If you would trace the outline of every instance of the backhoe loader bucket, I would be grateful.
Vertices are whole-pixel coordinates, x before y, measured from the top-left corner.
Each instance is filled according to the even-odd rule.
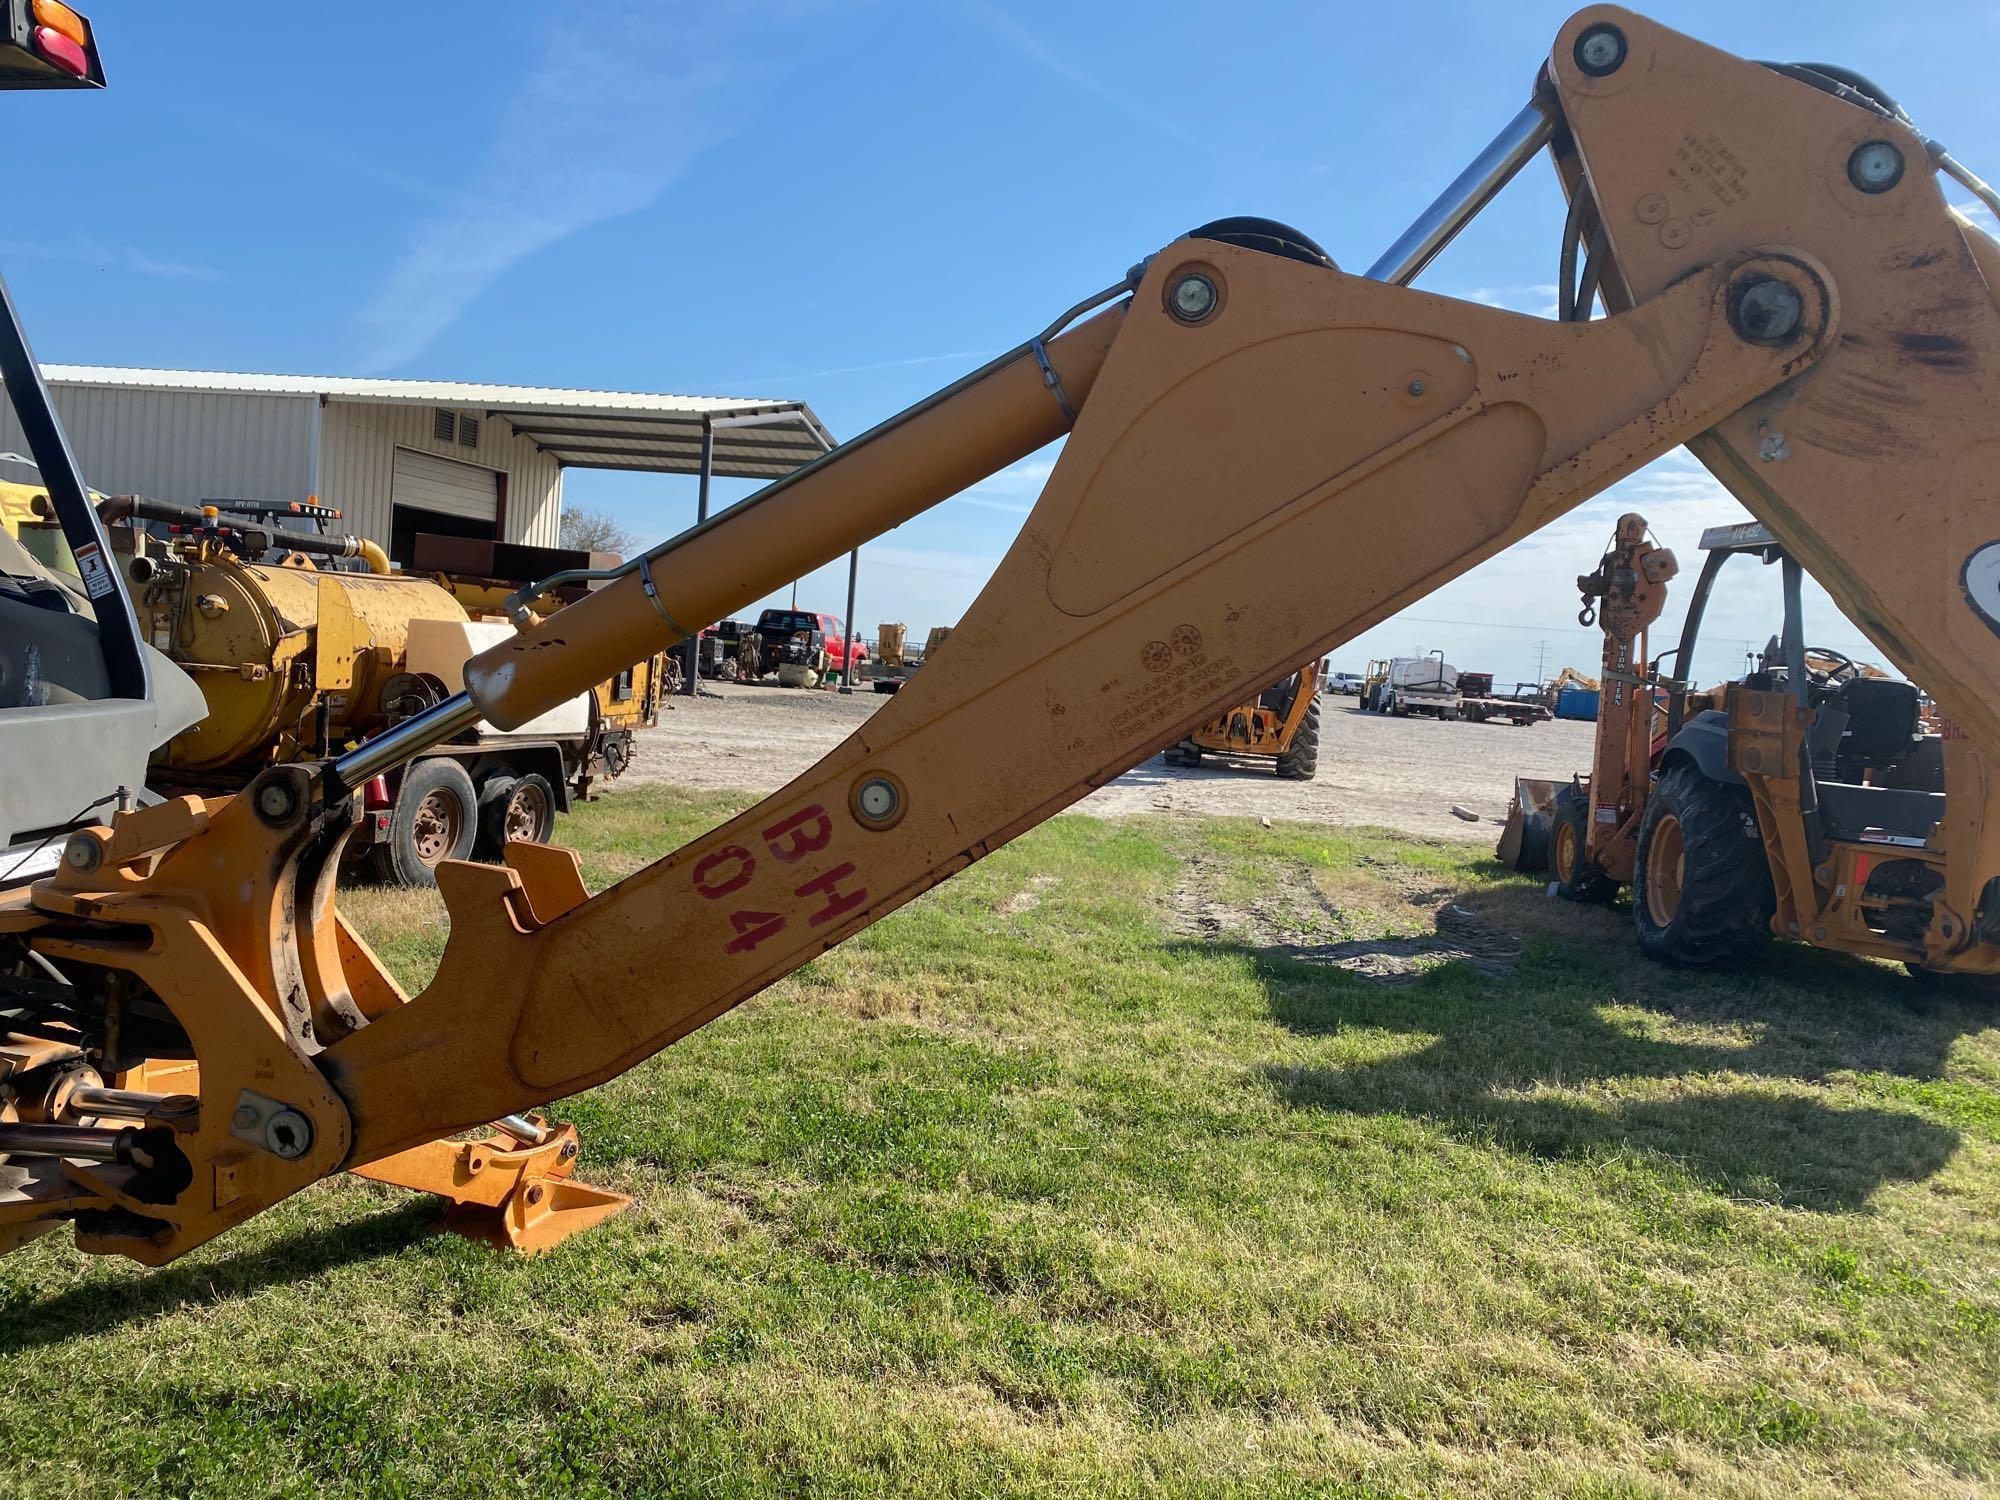
[[[1556,781],[1522,777],[1517,780],[1506,823],[1496,849],[1496,857],[1510,868],[1524,874],[1547,870],[1554,797],[1561,784]]]

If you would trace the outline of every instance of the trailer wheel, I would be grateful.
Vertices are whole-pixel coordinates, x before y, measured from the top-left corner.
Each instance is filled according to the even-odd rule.
[[[1276,773],[1279,778],[1304,781],[1313,779],[1316,774],[1320,736],[1320,705],[1316,697],[1308,705],[1299,726],[1290,743],[1276,758]]]
[[[1584,904],[1608,904],[1615,899],[1618,887],[1587,854],[1590,810],[1590,798],[1574,785],[1560,789],[1554,800],[1549,838],[1549,867],[1562,898]]]
[[[1691,763],[1682,762],[1665,771],[1651,794],[1639,828],[1633,881],[1635,922],[1640,949],[1650,958],[1679,967],[1714,968],[1740,961],[1769,938],[1776,901],[1770,870],[1752,799],[1746,789],[1711,780]]]
[[[446,859],[461,860],[471,857],[478,826],[478,805],[471,778],[455,758],[435,756],[418,760],[404,773],[389,821],[386,840],[372,851],[375,869],[381,878],[409,888],[435,886],[435,867]]]
[[[557,804],[552,786],[544,776],[531,772],[517,777],[503,773],[490,777],[480,789],[477,856],[498,862],[508,841],[546,843],[553,832]]]

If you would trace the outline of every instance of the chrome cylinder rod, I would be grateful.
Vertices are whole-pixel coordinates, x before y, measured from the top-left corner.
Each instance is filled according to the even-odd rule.
[[[135,1161],[134,1152],[140,1137],[134,1126],[110,1129],[40,1123],[10,1122],[0,1125],[0,1155],[31,1155],[124,1164],[145,1164]]]
[[[509,1114],[492,1122],[495,1128],[525,1146],[538,1146],[547,1141],[552,1133],[550,1129],[523,1115]]]
[[[1364,274],[1370,279],[1401,285],[1410,284],[1423,269],[1551,139],[1555,122],[1532,102],[1507,123],[1501,132]]]
[[[198,1097],[185,1094],[170,1094],[105,1087],[80,1086],[70,1091],[65,1104],[66,1113],[73,1116],[106,1116],[138,1120],[181,1120],[198,1113]]]
[[[480,709],[463,691],[399,723],[333,760],[328,767],[329,778],[340,792],[354,791],[374,777],[395,767],[434,744],[447,740],[476,724],[482,717]]]

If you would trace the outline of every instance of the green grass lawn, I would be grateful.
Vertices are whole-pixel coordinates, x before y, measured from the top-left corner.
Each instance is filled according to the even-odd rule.
[[[1561,907],[1473,850],[1308,826],[1062,817],[629,1075],[558,1107],[584,1130],[583,1176],[637,1195],[635,1209],[544,1257],[512,1260],[428,1230],[427,1201],[351,1178],[321,1185],[160,1273],[82,1256],[53,1236],[0,1263],[0,1486],[14,1494],[1192,1494],[1931,1495],[1980,1492],[2000,1469],[2000,1012],[1867,964],[1777,947],[1754,975],[1694,978],[1637,959],[1626,913]],[[616,794],[565,823],[595,886],[639,866],[733,804],[656,789]],[[443,945],[435,898],[362,890],[348,904],[407,984],[421,983]]]

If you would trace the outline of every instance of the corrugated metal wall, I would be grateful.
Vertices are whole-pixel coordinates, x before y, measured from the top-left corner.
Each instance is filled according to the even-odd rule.
[[[108,494],[132,492],[183,504],[210,498],[301,499],[312,492],[343,512],[342,529],[388,543],[394,448],[402,446],[507,472],[506,541],[553,546],[557,543],[562,482],[560,465],[498,420],[474,411],[481,424],[476,447],[438,441],[433,434],[433,408],[333,401],[319,410],[317,396],[264,395],[55,385],[51,394],[91,487]],[[26,442],[8,402],[0,402],[0,451],[26,452]],[[318,484],[312,473],[315,412],[322,420]],[[27,472],[0,470],[0,477],[24,479]]]
[[[311,489],[311,431],[316,398],[57,386],[51,394],[89,485],[104,493],[140,493],[165,501],[193,504],[207,498],[302,499]],[[9,403],[0,403],[0,450],[26,453],[26,442]],[[26,472],[9,470],[6,477],[24,480]]]
[[[468,413],[481,421],[476,447],[438,440],[434,432],[434,409],[430,406],[385,405],[332,400],[322,410],[320,489],[321,501],[342,509],[346,529],[386,541],[390,534],[390,500],[395,448],[402,447],[507,472],[505,541],[551,546],[557,545],[562,478],[560,465],[529,441],[515,436],[504,420],[486,418],[481,410]]]

